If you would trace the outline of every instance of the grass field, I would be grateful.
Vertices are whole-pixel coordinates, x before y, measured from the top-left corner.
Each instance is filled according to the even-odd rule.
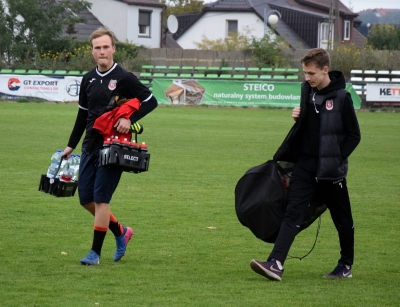
[[[83,267],[78,260],[85,256],[91,247],[93,218],[79,206],[78,197],[58,198],[38,191],[40,175],[46,172],[52,152],[65,147],[76,116],[77,104],[0,103],[1,151],[0,170],[1,214],[0,239],[0,306],[271,306],[400,306],[399,222],[400,184],[400,113],[358,112],[363,140],[351,157],[348,183],[356,228],[356,253],[352,279],[336,281],[322,279],[323,275],[334,268],[339,257],[339,247],[335,229],[328,213],[324,214],[317,244],[313,252],[303,260],[287,260],[282,283],[271,282],[254,273],[249,266],[250,259],[265,259],[273,246],[256,238],[238,222],[234,208],[234,189],[237,181],[250,167],[260,164],[271,158],[293,123],[290,110],[264,109],[185,107],[160,107],[141,121],[146,130],[139,140],[148,143],[151,156],[149,173],[135,174],[125,173],[111,203],[112,210],[122,223],[132,226],[136,233],[128,248],[126,256],[117,264],[112,261],[115,243],[111,233],[106,236],[100,267]],[[315,237],[317,222],[297,237],[289,254],[302,257],[311,247]]]

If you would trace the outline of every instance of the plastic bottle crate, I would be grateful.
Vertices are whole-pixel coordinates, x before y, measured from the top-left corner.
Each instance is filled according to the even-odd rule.
[[[57,178],[53,179],[54,178],[49,178],[44,174],[42,174],[41,177],[39,187],[39,191],[41,191],[45,193],[48,193],[57,197],[67,197],[74,196],[74,195],[76,191],[78,182],[77,181],[73,182],[65,182],[61,181]]]
[[[117,145],[110,145],[110,146],[101,150],[100,155],[100,165],[128,172],[138,173],[148,171],[149,164],[150,160],[150,154],[146,152],[126,149],[121,147]]]

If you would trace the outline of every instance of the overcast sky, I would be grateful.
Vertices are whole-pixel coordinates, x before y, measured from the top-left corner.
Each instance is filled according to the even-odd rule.
[[[359,12],[363,10],[378,8],[386,8],[390,9],[391,8],[400,9],[400,0],[340,0],[342,3],[348,7],[353,9],[353,12]],[[204,0],[204,3],[208,3],[216,1],[217,0]]]
[[[351,9],[352,6],[353,12],[359,12],[363,10],[379,8],[384,8],[388,9],[392,8],[396,9],[400,9],[400,0],[368,0],[341,0],[341,2]]]

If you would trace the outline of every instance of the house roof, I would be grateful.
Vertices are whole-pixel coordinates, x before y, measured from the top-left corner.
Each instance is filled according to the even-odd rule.
[[[393,13],[400,12],[400,9],[388,9],[376,8],[372,10],[377,16],[384,16],[388,13]]]
[[[156,0],[117,0],[117,1],[125,3],[129,5],[141,5],[153,7],[159,7],[163,8],[167,6],[166,5]]]
[[[163,33],[163,37],[162,41],[161,48],[167,48],[182,49],[182,48],[173,38],[172,34],[168,33]]]
[[[327,10],[328,13],[332,2],[332,0],[295,0],[292,2],[295,2],[301,5],[309,7],[313,7],[317,9],[323,10]],[[349,9],[341,2],[339,0],[339,12],[342,14],[358,16],[359,15],[353,12]]]
[[[69,35],[65,32],[65,30],[61,37],[66,37],[70,36],[79,40],[86,40],[90,38],[91,33],[95,31],[95,30],[104,25],[87,9],[85,9],[79,13],[79,16],[85,18],[86,21],[83,23],[79,23],[75,24],[74,28],[76,32],[77,33]],[[73,3],[78,1],[80,0],[71,0],[69,1]]]
[[[227,11],[225,10],[234,11],[244,11],[242,10],[249,11],[253,11],[253,7],[249,1],[247,0],[219,0],[214,2],[207,5],[204,9],[205,10],[215,11],[216,10],[220,10]]]
[[[364,36],[359,32],[357,28],[353,28],[352,42],[353,42],[355,46],[361,49],[363,49],[365,47],[366,43],[367,40],[365,36]]]
[[[279,18],[277,24],[273,26],[273,31],[284,38],[289,44],[292,48],[297,48],[300,46],[307,49],[310,48],[309,43],[304,40],[296,31],[285,22],[284,18]],[[286,0],[277,1],[273,0],[249,0],[252,4],[255,11],[260,18],[264,21],[264,12],[268,13],[269,11],[279,9],[273,4],[279,4],[285,6],[289,10],[297,10],[299,9],[292,8]],[[308,11],[304,11],[303,14],[314,15]],[[324,18],[323,16],[319,16],[320,18]]]

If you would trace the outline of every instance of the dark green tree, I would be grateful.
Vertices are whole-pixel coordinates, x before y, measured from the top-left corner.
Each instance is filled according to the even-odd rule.
[[[87,1],[51,0],[5,0],[5,5],[8,9],[8,13],[4,14],[6,17],[6,26],[8,33],[13,33],[8,60],[14,62],[28,62],[32,60],[36,52],[43,52],[51,48],[53,41],[59,38],[65,29],[79,22],[86,21],[77,14],[86,8],[90,8],[91,4]]]
[[[165,21],[170,15],[177,15],[187,13],[194,13],[201,12],[202,10],[205,6],[204,1],[200,0],[172,0],[164,1],[166,0],[163,1],[167,6],[166,10],[164,16]]]
[[[382,50],[400,50],[400,27],[392,25],[387,24],[383,25],[376,24],[371,27],[367,40],[367,44],[371,46],[373,49]]]
[[[12,43],[13,37],[12,33],[8,27],[7,24],[7,16],[4,9],[3,3],[4,2],[0,1],[0,66],[2,66],[4,56],[10,51],[10,47]]]

